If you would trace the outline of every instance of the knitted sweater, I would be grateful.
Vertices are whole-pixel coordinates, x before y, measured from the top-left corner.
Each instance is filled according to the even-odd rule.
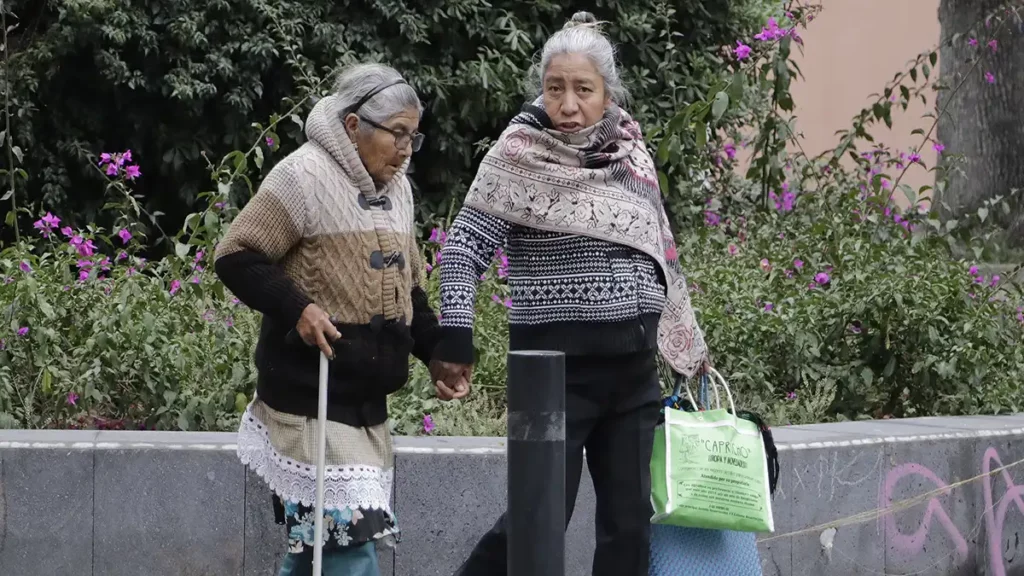
[[[365,169],[342,124],[334,96],[318,101],[306,122],[307,143],[278,163],[267,175],[256,194],[235,219],[217,249],[215,269],[225,284],[242,302],[264,315],[255,358],[259,372],[257,393],[272,409],[313,417],[317,416],[318,350],[287,338],[308,304],[315,303],[333,318],[343,337],[334,344],[335,360],[331,362],[328,419],[356,426],[372,426],[386,421],[386,395],[402,387],[408,378],[410,352],[428,363],[440,332],[421,285],[423,268],[414,233],[414,210],[411,191],[403,169],[385,186],[378,190]]]
[[[514,224],[471,207],[463,206],[451,227],[441,255],[441,320],[443,339],[435,354],[439,360],[463,363],[473,363],[473,328],[477,280],[490,265],[498,248],[506,248],[508,257],[508,282],[511,292],[509,317],[510,350],[535,349],[562,351],[568,355],[616,355],[651,349],[656,346],[657,326],[665,300],[665,284],[658,266],[651,258],[639,251],[594,238],[546,231]]]

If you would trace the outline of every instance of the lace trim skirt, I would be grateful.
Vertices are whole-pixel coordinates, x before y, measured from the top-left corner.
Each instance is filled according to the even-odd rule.
[[[394,466],[392,441],[387,423],[365,429],[328,421],[324,491],[325,501],[324,550],[359,545],[371,541],[381,541],[392,546],[400,533],[391,506]],[[316,480],[316,419],[276,411],[255,397],[243,414],[239,430],[238,455],[241,461],[264,480],[283,505],[283,519],[287,529],[290,552],[300,553],[313,545],[313,532]]]

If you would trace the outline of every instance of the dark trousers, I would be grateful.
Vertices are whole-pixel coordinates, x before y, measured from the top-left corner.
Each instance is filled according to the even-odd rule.
[[[650,545],[651,491],[650,468],[654,430],[660,415],[661,395],[654,350],[614,357],[566,357],[566,521],[568,525],[574,508],[582,471],[584,447],[596,495],[596,548],[593,563],[592,576],[648,576]],[[456,576],[507,576],[507,537],[504,513],[491,530],[482,537]]]

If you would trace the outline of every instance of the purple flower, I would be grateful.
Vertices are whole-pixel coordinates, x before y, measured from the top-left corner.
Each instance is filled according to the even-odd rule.
[[[767,258],[765,258],[760,261],[760,266],[762,270],[766,272],[770,272],[772,268],[772,266],[770,262]]]
[[[739,253],[737,252],[739,251],[738,247],[734,244],[729,244],[728,248],[727,249],[729,254],[734,256]]]
[[[979,273],[979,269],[977,265],[972,265],[969,269],[969,274],[972,276],[977,276]]]
[[[443,246],[446,242],[447,236],[446,232],[439,228],[434,227],[432,230],[430,236],[429,241]]]
[[[116,164],[110,162],[105,170],[105,174],[109,176],[116,176],[119,170]]]
[[[20,327],[17,331],[17,335],[20,337],[26,336],[29,332],[29,327]]]
[[[120,261],[128,258],[128,254],[124,251],[122,251],[118,253],[119,254],[115,257],[115,261]]]
[[[176,279],[172,281],[169,291],[170,294],[172,295],[176,294],[179,290],[181,285],[180,281]]]
[[[423,428],[425,433],[429,434],[433,432],[435,428],[435,425],[430,414],[426,414],[423,418]]]
[[[141,176],[141,171],[138,165],[129,165],[125,170],[125,178],[129,180],[135,180]]]
[[[800,270],[804,267],[804,263],[800,258],[794,260],[793,265],[795,269]]]
[[[67,396],[67,404],[74,406],[75,406],[79,397],[75,392],[69,392]]]
[[[21,261],[19,267],[23,273],[29,273],[33,272],[31,267],[27,261]]]
[[[497,273],[499,278],[506,278],[509,274],[509,261],[507,256],[501,248],[495,250],[495,256],[499,263]]]
[[[110,153],[102,153],[100,156],[100,160],[99,165],[102,166],[102,165],[110,163],[112,161],[112,157]]]
[[[736,146],[732,143],[727,143],[724,147],[724,151],[729,159],[731,160],[735,159],[736,155]]]
[[[787,394],[787,400],[796,400],[797,396],[796,392],[792,391]]]
[[[764,304],[763,309],[764,312],[772,312],[774,308],[774,305],[769,302]]]
[[[992,84],[996,83],[996,78],[992,72],[987,71],[984,76],[987,83]]]
[[[704,221],[707,226],[711,227],[715,227],[719,225],[720,221],[720,216],[715,213],[710,211],[706,211],[704,215]]]
[[[994,275],[991,279],[990,284],[991,287],[996,287],[999,283],[1001,279],[1002,278],[998,275]]]
[[[978,42],[976,38],[970,38],[968,41],[968,45],[972,47],[976,47],[978,44]]]
[[[996,39],[992,39],[992,40],[988,42],[988,46],[992,51],[994,54],[997,50],[998,48],[998,43]]]
[[[265,140],[267,146],[272,148],[275,144],[275,142],[273,138],[268,136]]]
[[[742,41],[737,41],[737,46],[734,50],[734,54],[737,60],[743,60],[749,57],[751,52],[750,46],[743,44]]]
[[[132,237],[131,232],[126,228],[122,228],[117,234],[122,241],[123,244],[127,244]]]
[[[849,331],[855,334],[860,334],[862,331],[862,324],[858,321],[853,321],[848,327]]]
[[[933,148],[936,152],[941,153],[945,150],[945,146],[943,144],[936,142],[933,146]]]
[[[823,272],[819,272],[819,273],[815,275],[814,280],[816,284],[824,286],[830,283],[830,277],[827,273]]]

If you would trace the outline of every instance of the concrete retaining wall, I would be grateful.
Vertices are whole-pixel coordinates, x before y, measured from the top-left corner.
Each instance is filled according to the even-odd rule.
[[[1024,574],[1024,487],[1013,484],[1024,472],[1017,465],[986,478],[970,479],[1024,459],[1024,416],[941,418],[818,425],[776,429],[783,474],[775,503],[777,533],[761,543],[765,575],[929,574],[1010,576]],[[42,431],[0,430],[0,575],[187,576],[273,576],[284,545],[283,529],[274,524],[268,489],[236,461],[233,434]],[[448,576],[502,510],[505,498],[505,458],[501,439],[398,438],[395,507],[405,536],[397,550],[382,550],[383,574],[399,576]],[[588,575],[593,544],[593,492],[586,476],[569,534],[567,576]],[[914,507],[833,531],[809,528],[945,488]]]

